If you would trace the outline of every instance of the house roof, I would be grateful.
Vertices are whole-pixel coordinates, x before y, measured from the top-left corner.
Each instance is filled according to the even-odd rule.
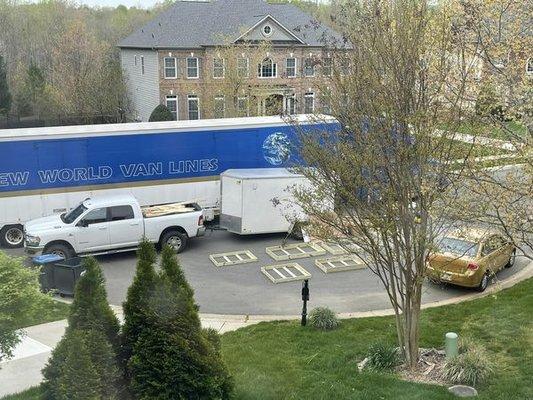
[[[292,4],[269,4],[262,0],[213,0],[211,1],[177,1],[168,9],[160,14],[137,31],[120,41],[118,46],[124,48],[177,49],[181,48],[186,49],[197,48],[227,44],[228,40],[235,41],[245,32],[256,25],[269,16],[283,26],[295,39],[295,44],[319,47],[324,46],[325,41],[336,41],[338,45],[342,44],[342,35],[319,23],[309,14]]]

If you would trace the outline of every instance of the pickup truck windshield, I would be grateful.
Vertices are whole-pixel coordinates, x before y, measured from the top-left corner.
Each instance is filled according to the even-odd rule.
[[[61,218],[63,222],[69,224],[75,221],[83,212],[87,210],[87,206],[86,208],[82,203],[68,213],[61,215]]]
[[[439,249],[443,252],[447,252],[461,256],[476,257],[479,245],[477,243],[450,237],[446,237],[442,239],[439,245]]]

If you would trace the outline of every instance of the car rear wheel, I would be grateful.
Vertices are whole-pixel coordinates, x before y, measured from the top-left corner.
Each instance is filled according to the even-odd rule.
[[[161,246],[167,245],[174,249],[176,253],[180,253],[186,248],[188,239],[187,235],[183,233],[176,231],[169,231],[164,234],[161,239]]]
[[[485,291],[489,284],[490,277],[488,272],[484,274],[478,287],[477,286],[477,290],[481,292]]]
[[[14,248],[21,247],[24,241],[23,228],[21,225],[9,225],[2,228],[1,233],[0,240],[3,246],[9,248]]]
[[[64,258],[64,259],[68,259],[74,257],[75,255],[73,251],[69,246],[63,244],[57,243],[59,244],[53,244],[48,247],[45,248],[43,252],[45,254],[52,254],[57,255]]]
[[[510,268],[515,264],[516,254],[516,248],[512,253],[506,265],[505,264],[505,268]]]

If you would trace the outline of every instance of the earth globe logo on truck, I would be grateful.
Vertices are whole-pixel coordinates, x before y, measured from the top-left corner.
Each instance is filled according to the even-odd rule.
[[[270,164],[275,166],[279,166],[285,163],[290,159],[291,153],[291,144],[289,139],[285,133],[281,132],[276,132],[269,135],[264,141],[262,147],[264,159]]]

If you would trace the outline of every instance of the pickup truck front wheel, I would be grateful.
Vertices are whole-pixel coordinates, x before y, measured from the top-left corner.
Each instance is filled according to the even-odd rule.
[[[161,239],[161,246],[167,245],[174,249],[176,253],[180,253],[186,248],[188,237],[186,234],[176,231],[169,231],[164,233]]]
[[[45,254],[54,254],[63,257],[64,259],[68,259],[74,257],[74,253],[72,249],[68,246],[60,243],[56,243],[46,247],[43,252]]]

